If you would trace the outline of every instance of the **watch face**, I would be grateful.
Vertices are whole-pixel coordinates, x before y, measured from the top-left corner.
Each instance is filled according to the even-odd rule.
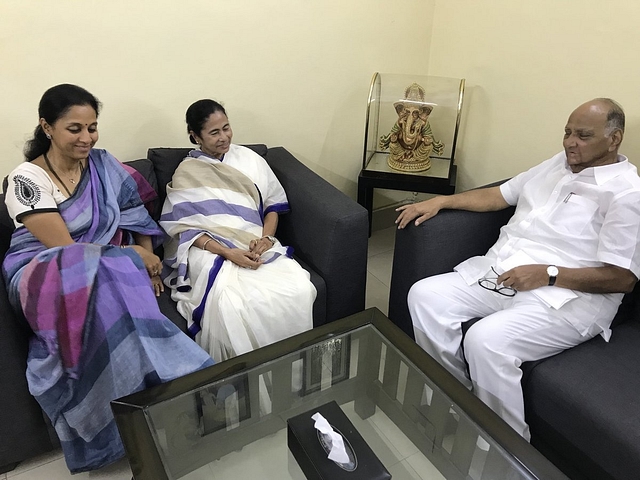
[[[553,277],[557,276],[559,272],[557,267],[552,265],[547,268],[547,272],[549,276]]]

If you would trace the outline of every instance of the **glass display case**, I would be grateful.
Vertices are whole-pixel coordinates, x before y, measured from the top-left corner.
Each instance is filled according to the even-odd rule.
[[[366,112],[363,160],[358,182],[358,202],[367,208],[371,220],[374,187],[379,188],[439,194],[450,194],[455,192],[456,171],[455,158],[465,87],[465,79],[416,75],[375,73],[372,78]]]

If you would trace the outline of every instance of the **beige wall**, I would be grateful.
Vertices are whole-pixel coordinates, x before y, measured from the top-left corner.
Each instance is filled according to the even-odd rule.
[[[576,105],[595,96],[610,96],[620,101],[627,111],[627,135],[621,151],[636,161],[640,156],[640,97],[637,93],[640,4],[627,1],[574,0],[529,2],[508,0],[322,0],[186,0],[182,2],[163,0],[57,0],[53,3],[34,0],[1,0],[0,7],[0,173],[2,177],[21,161],[22,146],[37,122],[37,103],[44,89],[61,82],[78,83],[96,94],[104,104],[99,145],[124,160],[142,157],[150,146],[188,146],[183,119],[185,108],[196,99],[209,96],[223,101],[228,108],[237,142],[282,145],[339,188],[353,196],[361,160],[366,99],[372,72],[427,74],[467,78],[467,96],[457,158],[459,190],[513,175],[560,150],[562,129],[569,113]],[[378,196],[376,206],[386,203]]]
[[[238,143],[265,143],[271,146],[282,145],[339,188],[355,197],[355,187],[362,158],[365,107],[371,78],[375,71],[427,73],[434,0],[225,0],[52,0],[1,0],[0,7],[0,175],[4,176],[22,160],[22,146],[37,124],[37,104],[46,87],[65,82],[80,84],[99,97],[105,106],[100,119],[100,147],[108,149],[122,160],[143,157],[150,146],[188,146],[183,115],[189,103],[203,97],[212,97],[225,102]]]
[[[578,105],[594,97],[609,96],[620,102],[627,112],[627,132],[621,151],[640,166],[640,62],[637,55],[640,50],[640,3],[620,0],[603,1],[589,0],[542,0],[531,2],[508,0],[440,0],[436,2],[429,71],[430,75],[465,77],[468,83],[466,109],[458,159],[459,169],[458,184],[459,190],[479,185],[512,175],[560,151],[564,124],[569,114]]]

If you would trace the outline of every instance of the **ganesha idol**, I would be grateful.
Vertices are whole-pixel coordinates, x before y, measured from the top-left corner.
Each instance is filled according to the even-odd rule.
[[[404,99],[394,103],[394,108],[399,116],[390,133],[380,138],[379,147],[383,150],[388,148],[390,153],[387,162],[392,169],[411,172],[419,172],[431,168],[430,154],[442,155],[444,148],[444,144],[435,140],[428,120],[429,115],[436,104],[424,102],[425,91],[420,85],[414,83],[405,89]]]

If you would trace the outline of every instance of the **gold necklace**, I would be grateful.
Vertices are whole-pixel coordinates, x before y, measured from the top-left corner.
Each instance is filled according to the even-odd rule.
[[[69,197],[72,195],[70,191],[67,187],[65,183],[60,177],[54,169],[45,151],[43,155],[46,163],[49,169],[60,183],[66,191]],[[78,163],[79,166],[80,176],[82,175],[84,168],[80,160]],[[67,175],[67,179],[74,185],[75,185],[77,181]]]

